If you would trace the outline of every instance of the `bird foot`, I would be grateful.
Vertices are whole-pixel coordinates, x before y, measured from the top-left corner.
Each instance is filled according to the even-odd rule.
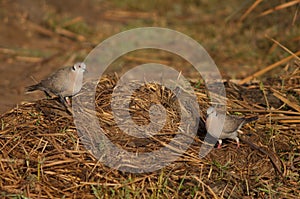
[[[65,97],[65,100],[68,106],[71,107],[71,102],[69,97]]]
[[[237,148],[240,148],[240,144],[239,139],[237,136],[235,139],[237,144]]]

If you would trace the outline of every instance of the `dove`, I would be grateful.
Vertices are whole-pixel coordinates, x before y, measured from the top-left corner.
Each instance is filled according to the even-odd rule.
[[[250,118],[236,116],[234,115],[225,115],[224,125],[221,133],[218,137],[218,131],[221,127],[222,119],[223,116],[224,118],[224,114],[220,113],[219,114],[215,108],[211,106],[207,110],[206,128],[208,133],[214,137],[218,139],[218,148],[221,148],[222,140],[228,138],[236,140],[237,144],[237,147],[240,147],[239,143],[238,132],[241,132],[240,129],[243,125],[256,120],[259,118],[257,116],[249,117]]]
[[[59,97],[62,103],[65,105],[65,101],[69,107],[71,104],[69,100],[69,97],[73,96],[78,93],[81,89],[82,87],[83,75],[86,70],[86,64],[82,62],[77,62],[79,63],[76,63],[72,66],[65,67],[58,70],[53,73],[46,78],[47,79],[42,80],[37,84],[27,87],[26,88],[26,92],[31,92],[36,90],[40,90],[45,92],[46,96],[51,97],[51,93]]]

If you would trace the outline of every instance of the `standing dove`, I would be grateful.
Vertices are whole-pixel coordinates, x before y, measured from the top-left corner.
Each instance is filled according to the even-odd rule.
[[[218,129],[221,129],[222,117],[224,117],[224,114],[218,113],[216,109],[212,106],[207,109],[207,111],[206,128],[208,133],[214,137],[218,139],[218,148],[221,148],[222,140],[228,138],[236,140],[237,144],[238,148],[239,147],[239,143],[238,132],[240,132],[240,129],[243,125],[256,120],[259,118],[256,116],[247,118],[245,117],[240,117],[232,115],[227,115],[225,116],[224,125],[222,131],[220,135],[218,135],[219,133]]]
[[[53,73],[45,79],[40,82],[40,83],[27,87],[26,88],[27,92],[31,92],[36,90],[40,90],[45,92],[45,94],[49,97],[51,97],[51,93],[59,97],[61,102],[65,105],[65,101],[69,107],[71,104],[68,97],[72,96],[78,93],[81,89],[82,88],[83,74],[86,69],[86,64],[82,62],[78,62],[72,66],[62,68]]]

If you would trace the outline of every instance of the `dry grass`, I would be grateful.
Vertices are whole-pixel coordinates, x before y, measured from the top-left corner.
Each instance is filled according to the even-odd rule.
[[[77,59],[73,52],[85,54],[90,51],[81,42],[86,41],[92,32],[96,33],[91,40],[96,44],[107,36],[125,29],[143,26],[159,26],[173,28],[189,35],[201,42],[209,51],[223,69],[228,68],[232,77],[237,70],[233,66],[249,66],[241,76],[246,78],[236,84],[226,81],[228,108],[232,114],[258,114],[260,119],[256,123],[243,127],[244,135],[240,135],[243,141],[241,148],[237,149],[234,142],[225,141],[223,149],[215,149],[202,159],[198,157],[199,150],[206,132],[203,126],[204,113],[209,103],[205,87],[193,82],[198,99],[201,120],[198,133],[189,149],[173,163],[155,172],[138,174],[119,171],[106,166],[89,152],[96,146],[91,142],[91,148],[84,147],[72,118],[56,100],[41,100],[34,103],[27,103],[19,106],[1,116],[0,147],[0,198],[223,198],[300,198],[300,107],[300,78],[299,63],[288,64],[278,78],[268,78],[263,82],[244,84],[285,63],[300,53],[295,51],[299,37],[299,29],[294,28],[297,22],[299,5],[296,0],[290,0],[284,3],[258,0],[245,7],[236,16],[228,17],[233,9],[229,2],[227,7],[218,6],[220,1],[206,1],[201,5],[194,1],[190,4],[178,1],[165,16],[161,16],[173,2],[167,1],[161,6],[150,5],[146,2],[138,4],[130,0],[123,5],[130,8],[117,8],[105,10],[100,23],[101,31],[91,30],[80,16],[62,20],[61,16],[45,18],[43,23],[30,22],[30,17],[23,20],[30,31],[36,34],[34,42],[38,44],[37,35],[41,35],[53,43],[53,38],[57,38],[60,51],[45,59],[46,52],[33,53],[33,46],[25,53],[18,52],[12,48],[1,48],[0,52],[8,61],[25,62],[41,65],[58,57],[70,63]],[[116,76],[106,76],[99,82],[95,104],[99,121],[105,130],[107,136],[113,143],[126,150],[137,153],[148,152],[165,146],[174,136],[180,120],[178,116],[178,102],[171,100],[174,94],[156,85],[150,84],[137,90],[132,101],[131,114],[137,124],[146,124],[150,121],[148,112],[150,103],[162,103],[166,107],[168,115],[167,123],[163,130],[151,139],[139,139],[125,134],[116,126],[110,107],[111,94],[117,80]],[[266,35],[279,41],[290,41],[289,46],[295,53],[285,59],[286,55],[282,52],[280,43],[267,43]],[[135,62],[144,62],[149,60],[128,56],[124,59]],[[199,16],[201,6],[207,6],[208,8]],[[109,154],[116,159],[122,157],[122,154]],[[129,162],[126,167],[129,171],[134,165]],[[258,72],[248,77],[250,69]],[[75,46],[71,56],[69,46]],[[269,66],[254,69],[254,65]],[[290,17],[282,17],[280,12],[286,11],[284,15]],[[49,47],[42,42],[40,48]],[[174,149],[173,153],[179,153],[180,149]],[[124,168],[123,164],[115,167]],[[210,27],[206,24],[217,24]]]
[[[278,79],[271,79],[267,82],[240,86],[230,82],[226,83],[229,110],[233,113],[258,114],[260,118],[258,122],[252,125],[248,125],[243,128],[245,134],[241,136],[243,140],[250,141],[253,145],[243,144],[238,150],[234,142],[228,141],[221,150],[213,149],[204,159],[199,159],[198,155],[200,147],[203,142],[200,138],[206,133],[200,121],[199,132],[190,148],[173,163],[157,171],[148,173],[134,174],[119,171],[106,166],[99,161],[89,152],[93,146],[89,150],[84,147],[71,117],[56,100],[41,100],[34,103],[25,103],[1,116],[0,147],[0,184],[1,196],[5,198],[63,198],[193,198],[241,198],[245,196],[252,198],[299,198],[300,147],[299,102],[300,95],[299,90],[300,76],[299,65],[296,63],[286,66],[284,74]],[[180,121],[178,117],[178,102],[173,100],[173,94],[168,90],[164,90],[156,84],[149,84],[137,90],[134,95],[130,110],[134,121],[140,124],[147,124],[149,120],[149,104],[161,102],[166,108],[169,117],[164,128],[152,139],[138,139],[121,132],[115,123],[111,111],[110,104],[112,91],[118,79],[114,76],[107,76],[102,78],[98,85],[96,97],[96,106],[97,116],[108,138],[116,145],[126,150],[138,153],[159,149],[172,139]],[[206,95],[205,87],[194,83],[202,118],[209,101]],[[134,163],[129,162],[125,166],[130,170]],[[111,154],[116,159],[120,158],[123,154]],[[179,153],[178,149],[174,149],[172,153]]]

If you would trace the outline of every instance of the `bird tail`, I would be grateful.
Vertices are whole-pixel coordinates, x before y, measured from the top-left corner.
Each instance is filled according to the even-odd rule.
[[[25,88],[26,92],[31,92],[39,89],[40,88],[40,84],[34,84],[36,85],[29,86]]]
[[[245,124],[248,123],[253,122],[251,121],[256,121],[258,118],[258,116],[252,116],[254,117],[245,118]]]

